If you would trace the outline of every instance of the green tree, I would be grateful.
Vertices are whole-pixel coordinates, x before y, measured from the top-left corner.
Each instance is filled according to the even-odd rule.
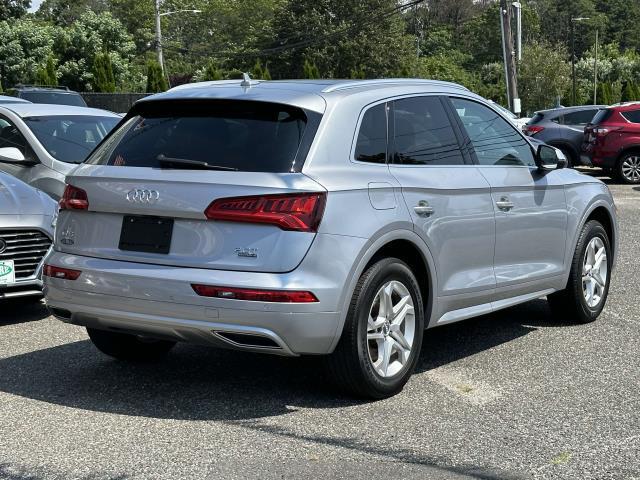
[[[93,76],[92,83],[93,89],[97,92],[101,92],[110,93],[115,92],[116,88],[112,62],[110,56],[106,51],[97,55],[96,56],[93,63]]]
[[[569,90],[571,83],[571,72],[570,65],[567,61],[567,50],[560,44],[555,45],[540,43],[532,43],[524,48],[523,57],[518,76],[518,90],[522,101],[523,111],[531,112],[541,109],[550,107],[554,105],[558,96],[562,97]]]
[[[51,54],[47,59],[46,65],[42,68],[37,71],[36,76],[36,84],[40,85],[49,86],[57,86],[58,84],[57,76],[56,72],[55,61]]]
[[[30,6],[32,0],[0,0],[0,21],[5,20],[12,18],[17,18],[21,17],[27,13],[27,10]]]
[[[319,79],[320,75],[319,70],[316,64],[311,62],[307,59],[305,59],[303,67],[303,78],[308,79]]]
[[[359,67],[352,69],[349,75],[350,80],[351,79],[366,79],[366,74],[362,66],[359,66]]]
[[[210,60],[207,65],[204,71],[202,77],[198,80],[205,81],[215,81],[224,79],[222,71],[218,67],[214,60]]]
[[[147,62],[147,80],[146,93],[155,93],[162,92],[168,89],[167,80],[163,74],[162,69],[159,63],[155,60],[151,60]]]
[[[275,34],[270,51],[276,61],[270,64],[276,78],[301,78],[305,59],[316,64],[327,78],[344,78],[364,66],[366,77],[389,77],[401,70],[402,66],[415,56],[414,39],[406,33],[406,25],[402,16],[398,15],[399,3],[395,0],[372,0],[365,2],[338,0],[290,0],[276,14],[274,25]]]
[[[271,75],[267,66],[267,65],[263,66],[259,58],[255,63],[250,75],[254,79],[271,80]]]
[[[109,8],[108,0],[44,0],[40,6],[36,13],[36,17],[61,26],[69,26],[80,19],[83,14],[89,9],[97,13],[105,11]]]
[[[81,17],[68,28],[61,28],[57,30],[54,47],[56,56],[59,60],[59,70],[61,83],[75,90],[84,90],[90,88],[93,84],[93,61],[104,51],[108,51],[112,64],[116,87],[123,84],[131,75],[132,62],[136,48],[132,38],[126,31],[120,21],[115,18],[108,11],[98,14],[88,9]]]

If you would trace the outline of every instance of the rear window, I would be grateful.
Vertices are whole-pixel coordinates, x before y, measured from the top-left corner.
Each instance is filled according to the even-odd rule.
[[[585,125],[591,122],[594,116],[598,111],[594,109],[590,109],[588,110],[584,110],[568,113],[563,116],[563,121],[560,123],[567,125]]]
[[[33,103],[44,104],[51,104],[75,106],[86,107],[87,105],[83,98],[79,94],[75,93],[40,92],[34,92],[24,91],[19,94],[20,98],[27,100]]]
[[[314,129],[321,116],[296,107],[265,102],[212,100],[214,101],[150,102],[134,107],[134,115],[122,124],[94,153],[86,162],[92,164],[131,167],[195,169],[210,169],[281,173],[299,171],[311,141],[304,141],[314,134],[308,129],[309,117],[313,117]]]
[[[601,123],[605,121],[612,115],[613,111],[612,109],[603,109],[598,111],[591,121],[591,124],[596,125]]]
[[[640,110],[633,110],[635,111],[631,111],[621,112],[621,115],[630,122],[635,123],[640,123]]]
[[[536,113],[527,123],[527,125],[531,125],[535,124],[539,122],[544,118],[543,114],[539,113]]]

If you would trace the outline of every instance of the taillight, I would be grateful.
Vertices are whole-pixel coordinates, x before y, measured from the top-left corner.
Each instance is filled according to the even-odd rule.
[[[277,226],[283,230],[310,232],[316,232],[322,218],[326,201],[326,192],[315,193],[283,194],[256,196],[250,196],[218,199],[212,202],[204,212],[208,219],[225,221],[270,224]]]
[[[306,291],[265,290],[259,289],[250,289],[226,287],[212,286],[208,285],[192,284],[193,290],[200,296],[228,299],[252,301],[290,303],[313,303],[318,302],[317,298],[313,293]]]
[[[524,133],[527,135],[532,136],[544,130],[544,127],[537,125],[525,125],[523,128]]]
[[[46,264],[43,269],[43,275],[49,277],[68,280],[75,280],[81,275],[81,271],[54,266]]]
[[[63,195],[60,200],[59,203],[60,210],[88,210],[89,204],[87,193],[83,189],[67,184],[64,191]]]

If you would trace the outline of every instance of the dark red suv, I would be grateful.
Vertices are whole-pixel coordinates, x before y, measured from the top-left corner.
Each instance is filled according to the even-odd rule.
[[[584,140],[582,146],[581,159],[583,163],[604,168],[610,175],[615,176],[626,183],[636,184],[640,183],[640,102],[630,103],[612,106],[601,110],[596,114],[591,123],[584,128]]]

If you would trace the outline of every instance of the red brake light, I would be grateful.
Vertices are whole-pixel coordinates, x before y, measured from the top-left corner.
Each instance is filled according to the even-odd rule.
[[[238,222],[259,223],[276,225],[283,230],[311,232],[316,232],[322,218],[326,201],[326,192],[318,193],[282,194],[258,196],[251,196],[219,199],[212,202],[204,212],[208,219]]]
[[[525,134],[531,136],[532,136],[544,130],[544,127],[536,125],[525,125],[523,129]]]
[[[268,302],[291,303],[311,303],[318,302],[317,298],[313,293],[306,291],[263,290],[225,287],[212,286],[206,285],[192,284],[193,290],[200,296],[240,300]]]
[[[76,280],[80,275],[82,271],[58,267],[46,264],[43,270],[43,275],[54,278],[69,280]]]
[[[64,191],[63,195],[60,200],[59,203],[60,210],[88,210],[89,204],[87,193],[83,189],[67,184]]]

